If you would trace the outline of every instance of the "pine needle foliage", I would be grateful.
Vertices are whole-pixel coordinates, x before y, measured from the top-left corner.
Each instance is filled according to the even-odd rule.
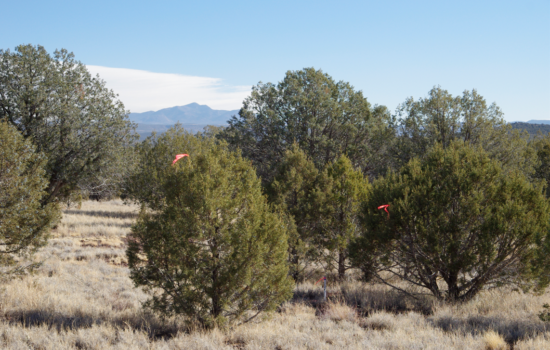
[[[539,278],[547,271],[541,251],[548,242],[549,207],[543,192],[543,185],[532,185],[525,176],[518,171],[506,170],[483,149],[457,141],[450,143],[445,149],[438,143],[421,159],[413,159],[399,171],[374,182],[372,191],[362,210],[362,236],[352,246],[354,264],[365,271],[368,277],[374,277],[392,286],[391,278],[396,276],[422,289],[427,290],[437,298],[458,301],[469,300],[485,287],[493,287],[505,284],[514,284],[527,288],[536,285],[537,281],[547,285],[547,280]],[[390,217],[376,208],[382,204],[390,204]]]
[[[165,203],[153,212],[142,211],[137,223],[132,229],[127,252],[132,279],[137,286],[143,286],[153,294],[146,306],[164,315],[179,314],[208,327],[248,321],[263,311],[273,310],[292,296],[293,282],[288,275],[287,252],[287,229],[279,214],[273,212],[261,190],[261,184],[250,162],[227,150],[224,145],[213,145],[195,153],[162,171],[161,188]]]
[[[40,201],[44,195],[47,184],[44,167],[47,161],[43,154],[35,153],[35,148],[29,140],[25,140],[15,127],[0,121],[0,265],[4,268],[4,272],[12,272],[21,271],[21,267],[11,268],[16,262],[16,257],[33,253],[37,249],[45,245],[50,227],[60,218],[60,212],[57,204],[50,204],[41,207]]]

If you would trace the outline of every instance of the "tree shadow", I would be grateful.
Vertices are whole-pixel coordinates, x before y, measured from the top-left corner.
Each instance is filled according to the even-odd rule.
[[[10,324],[26,327],[40,327],[45,326],[49,329],[59,331],[85,329],[95,326],[110,326],[121,329],[128,328],[145,332],[150,339],[162,339],[167,340],[174,337],[180,332],[189,333],[190,329],[181,323],[174,320],[168,321],[164,321],[152,314],[147,313],[106,319],[99,317],[85,314],[79,315],[66,315],[56,312],[35,309],[37,310],[14,311],[4,315],[4,319]]]
[[[111,211],[91,210],[78,210],[68,209],[62,211],[67,214],[78,215],[82,215],[96,217],[114,218],[125,219],[129,218],[130,219],[137,218],[138,214],[131,212],[115,212]]]
[[[434,299],[430,297],[421,297],[416,299],[409,296],[396,290],[368,289],[346,288],[346,286],[342,286],[338,288],[332,288],[327,290],[327,300],[340,302],[356,309],[359,315],[365,317],[372,313],[379,311],[383,311],[393,313],[403,313],[412,311],[420,313],[424,315],[432,315],[434,311]],[[296,289],[291,302],[303,303],[316,308],[321,307],[324,303],[324,293],[322,289],[318,288],[316,289],[313,288],[309,289]]]
[[[550,332],[550,324],[538,321],[507,319],[502,317],[473,315],[475,316],[463,317],[446,316],[442,317],[431,317],[427,319],[432,325],[445,331],[459,332],[466,334],[479,335],[491,330],[500,334],[508,344],[513,344],[520,340],[532,337],[545,332]]]

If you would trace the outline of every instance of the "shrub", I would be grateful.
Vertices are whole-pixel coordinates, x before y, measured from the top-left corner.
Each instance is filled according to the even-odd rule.
[[[282,207],[294,224],[289,241],[289,257],[292,277],[297,281],[304,279],[304,271],[308,264],[315,261],[323,263],[330,269],[336,268],[339,278],[343,279],[348,268],[348,245],[350,240],[358,234],[358,213],[361,202],[365,197],[369,187],[368,181],[358,169],[354,169],[349,159],[344,155],[326,165],[322,171],[318,171],[304,151],[295,143],[285,154],[276,170],[274,180],[266,187],[271,202]]]
[[[546,303],[543,306],[544,310],[540,313],[538,315],[539,319],[544,322],[550,322],[550,304]]]
[[[47,182],[44,167],[46,160],[43,154],[35,153],[35,148],[29,140],[25,140],[16,128],[5,122],[0,122],[0,265],[11,266],[15,264],[15,256],[29,254],[45,244],[49,228],[59,219],[59,209],[57,204],[49,204],[41,207],[40,201],[46,193]],[[20,267],[10,271],[21,271]]]
[[[352,246],[354,264],[362,268],[365,273],[389,284],[389,278],[396,276],[418,287],[425,288],[438,298],[458,301],[470,299],[484,287],[512,283],[528,288],[538,282],[548,266],[541,257],[541,250],[547,243],[547,230],[549,218],[548,203],[543,194],[543,186],[534,186],[521,174],[512,170],[504,171],[498,161],[490,159],[489,155],[480,148],[467,145],[462,142],[453,142],[445,150],[438,144],[420,160],[414,159],[402,168],[399,174],[391,173],[387,177],[374,182],[372,191],[362,210],[362,236]],[[376,207],[383,204],[390,204],[390,217]]]
[[[180,124],[177,124],[166,132],[161,134],[154,134],[135,146],[135,156],[139,165],[135,168],[130,176],[126,178],[123,187],[122,197],[127,200],[144,205],[153,210],[159,210],[165,203],[165,183],[170,177],[171,172],[173,169],[170,165],[176,154],[184,152],[191,154],[196,154],[205,150],[213,146],[215,142],[213,137],[202,135],[195,136],[183,128]]]
[[[266,199],[262,194],[260,182],[251,164],[235,153],[230,152],[222,145],[212,145],[189,153],[191,157],[182,159],[172,167],[170,161],[160,167],[157,174],[162,174],[157,190],[161,192],[165,203],[149,214],[144,209],[131,233],[127,252],[132,278],[137,286],[143,286],[153,294],[148,306],[164,315],[181,314],[206,326],[222,325],[231,322],[244,322],[254,317],[262,311],[272,310],[292,296],[293,282],[288,276],[286,227],[279,215],[271,211]]]

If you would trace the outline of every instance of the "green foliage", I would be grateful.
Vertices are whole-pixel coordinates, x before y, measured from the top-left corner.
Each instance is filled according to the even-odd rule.
[[[289,71],[281,82],[276,85],[271,83],[259,84],[252,89],[251,96],[244,101],[238,117],[234,117],[229,122],[229,127],[219,135],[231,145],[242,150],[244,156],[252,160],[264,184],[272,181],[274,170],[288,149],[295,141],[319,169],[338,158],[342,154],[346,154],[355,167],[359,167],[366,172],[371,172],[377,167],[382,166],[384,158],[379,157],[379,148],[385,146],[381,141],[390,130],[386,127],[385,120],[389,117],[385,107],[379,106],[372,107],[363,96],[361,91],[356,91],[348,82],[336,82],[328,75],[311,67],[298,71]]]
[[[157,192],[161,192],[162,202],[155,198],[147,202],[156,210],[149,212],[144,209],[131,233],[127,252],[132,278],[137,286],[143,286],[152,293],[152,298],[146,305],[165,315],[182,314],[206,326],[223,325],[229,323],[249,320],[262,311],[272,310],[292,296],[293,284],[288,274],[288,266],[286,261],[287,245],[287,228],[283,219],[271,210],[261,191],[261,185],[250,162],[227,150],[225,146],[212,144],[211,140],[179,133],[174,129],[171,134],[156,144],[159,155],[171,136],[177,145],[181,141],[188,142],[184,146],[193,145],[193,152],[189,151],[190,157],[178,161],[175,166],[161,164],[157,174],[158,184],[150,195],[157,196]],[[171,158],[163,159],[171,165]]]
[[[131,175],[127,177],[124,183],[122,195],[125,199],[144,205],[154,210],[160,210],[164,207],[166,194],[165,190],[167,181],[173,169],[172,162],[176,154],[187,153],[192,157],[211,148],[215,145],[216,141],[210,134],[211,131],[196,136],[182,128],[180,124],[176,125],[160,135],[155,133],[139,144],[134,147],[134,154],[137,159],[137,165]],[[180,160],[181,163],[188,160]]]
[[[543,306],[544,310],[540,313],[538,315],[539,319],[544,322],[550,322],[550,304],[546,303]]]
[[[547,199],[550,195],[550,134],[544,135],[540,133],[532,140],[532,145],[535,150],[538,159],[538,163],[535,168],[534,178],[543,180],[546,186],[546,193]]]
[[[48,184],[42,204],[66,199],[75,191],[82,190],[94,193],[112,189],[121,179],[131,164],[132,157],[126,157],[125,148],[138,138],[134,131],[135,127],[128,119],[127,112],[114,93],[106,88],[104,82],[98,78],[93,78],[82,63],[75,61],[74,55],[65,50],[57,51],[51,57],[42,46],[22,45],[16,48],[14,52],[0,50],[0,120],[8,121],[35,144],[38,152],[44,153],[47,158],[46,173]]]
[[[13,265],[17,262],[13,259],[17,255],[26,255],[32,253],[45,244],[49,229],[61,217],[57,204],[49,204],[43,207],[39,203],[44,194],[44,190],[47,185],[44,168],[47,160],[42,153],[35,153],[35,148],[30,141],[24,139],[17,130],[6,122],[0,122],[0,263],[3,267]]]
[[[269,200],[273,205],[280,208],[286,215],[285,217],[289,227],[289,252],[290,273],[295,281],[301,281],[305,278],[304,271],[312,261],[316,261],[317,250],[313,244],[314,231],[318,223],[318,211],[311,198],[318,185],[319,173],[314,164],[296,143],[285,153],[275,172],[274,180],[266,187]]]
[[[312,197],[313,201],[312,205],[317,208],[319,214],[320,229],[315,238],[325,256],[325,260],[331,268],[336,268],[340,279],[345,278],[345,273],[350,267],[347,263],[349,254],[348,249],[349,242],[358,236],[360,230],[358,216],[361,203],[366,199],[370,186],[367,180],[359,169],[354,169],[349,159],[344,155],[333,163],[327,165],[324,176],[327,180],[324,185],[318,186],[317,190]]]
[[[291,232],[289,243],[289,259],[291,267],[291,274],[296,281],[303,280],[305,270],[310,262],[325,262],[328,269],[337,268],[340,279],[344,277],[346,271],[349,267],[347,263],[348,254],[347,247],[350,239],[358,234],[358,215],[360,202],[365,199],[369,186],[368,182],[359,169],[354,169],[349,159],[344,155],[326,166],[322,171],[318,171],[313,163],[296,143],[287,152],[276,170],[275,178],[267,187],[270,202],[282,208],[289,216],[289,220],[294,223],[295,230]]]
[[[542,284],[548,283],[541,276],[547,276],[548,265],[543,263],[541,251],[548,242],[547,232],[549,219],[548,203],[542,193],[542,186],[533,185],[518,171],[506,170],[479,146],[475,147],[460,141],[450,142],[445,149],[438,143],[422,158],[412,160],[400,170],[374,182],[372,191],[362,210],[363,232],[361,238],[355,241],[351,247],[354,264],[363,269],[368,277],[374,276],[390,285],[388,278],[396,275],[418,287],[425,288],[438,298],[452,300],[469,300],[485,286],[496,286],[506,283],[515,283],[527,288],[534,285],[537,280]],[[376,208],[382,204],[390,204],[390,218],[382,211]],[[442,281],[447,287],[441,289]]]
[[[548,124],[537,124],[521,122],[514,122],[509,125],[514,129],[520,130],[521,131],[525,131],[529,133],[531,137],[535,137],[537,134],[541,133],[544,135],[548,134],[550,131],[550,125]]]
[[[399,120],[393,120],[392,125],[395,131],[395,136],[390,149],[390,154],[393,161],[392,167],[395,171],[415,157],[422,157],[429,148],[440,142],[444,149],[457,139],[473,145],[478,145],[486,151],[492,158],[500,161],[504,168],[520,170],[527,175],[531,175],[536,161],[536,157],[532,148],[528,146],[529,135],[513,129],[503,118],[503,114],[496,104],[488,106],[485,100],[476,90],[464,91],[463,95],[454,97],[447,91],[435,86],[429,93],[428,98],[421,98],[415,102],[411,97],[398,107],[397,114]]]

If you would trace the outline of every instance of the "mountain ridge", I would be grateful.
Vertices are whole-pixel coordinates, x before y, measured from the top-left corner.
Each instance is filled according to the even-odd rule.
[[[150,111],[139,113],[130,113],[129,118],[134,122],[138,123],[138,127],[136,131],[140,134],[142,139],[150,135],[154,131],[160,133],[164,132],[177,123],[180,123],[186,129],[194,133],[198,131],[202,131],[207,125],[222,126],[228,125],[228,120],[233,116],[238,114],[239,110],[215,110],[206,105],[201,105],[195,102],[186,105],[170,107],[154,111]],[[539,131],[545,134],[550,132],[550,120],[530,120],[526,122],[517,121],[508,123],[515,129],[524,130],[528,131],[532,135],[536,135]]]
[[[197,103],[192,103],[182,106],[177,106],[161,109],[157,111],[150,111],[139,113],[130,113],[129,118],[133,121],[139,124],[156,124],[160,125],[181,123],[182,124],[218,125],[228,125],[227,121],[234,115],[238,114],[239,110],[215,110],[206,105],[201,105]]]

